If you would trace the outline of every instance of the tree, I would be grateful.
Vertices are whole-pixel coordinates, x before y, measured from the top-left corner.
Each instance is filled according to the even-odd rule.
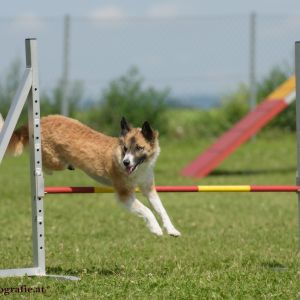
[[[144,81],[136,67],[132,67],[126,74],[112,81],[104,91],[102,97],[102,104],[99,115],[97,116],[98,122],[102,128],[106,128],[109,133],[115,135],[119,133],[119,124],[122,117],[123,116],[131,123],[140,127],[144,121],[148,120],[153,127],[161,132],[165,132],[167,128],[167,120],[165,115],[166,107],[166,99],[169,93],[169,89],[157,90],[153,87],[144,87]]]
[[[291,72],[288,68],[276,66],[272,69],[269,73],[257,86],[257,96],[259,103],[264,99],[280,85],[290,77]],[[296,129],[296,103],[294,102],[275,118],[270,122],[269,126],[274,128],[278,128],[290,130],[295,131]]]
[[[19,59],[15,59],[9,66],[8,71],[6,76],[0,80],[0,110],[1,114],[6,115],[10,107],[12,100],[16,93],[21,81],[21,63]],[[55,113],[60,113],[60,109],[62,98],[62,87],[60,82],[49,92],[41,91],[41,111],[42,115],[54,114]],[[84,91],[83,85],[81,81],[76,81],[70,84],[68,96],[70,116],[73,116],[80,106]],[[26,105],[25,108],[22,112],[21,121],[26,118]]]
[[[21,80],[21,63],[19,59],[15,59],[9,66],[7,74],[4,78],[1,78],[0,85],[0,112],[5,115],[6,115],[8,111],[13,98],[15,95]]]
[[[247,85],[241,84],[236,91],[231,94],[227,95],[223,98],[224,105],[223,110],[226,119],[229,123],[233,124],[240,119],[249,111],[248,105],[249,93],[249,89]],[[287,67],[274,66],[270,71],[261,81],[257,83],[257,103],[260,103],[262,101],[290,76],[290,71]],[[269,127],[285,129],[292,130],[296,130],[296,107],[294,102],[285,110],[274,119],[270,122]]]
[[[61,110],[61,102],[63,98],[63,88],[60,81],[49,93],[43,92],[41,96],[41,110],[43,115],[55,114],[59,114]],[[69,105],[69,116],[74,117],[75,113],[80,109],[80,105],[83,98],[84,91],[84,87],[82,81],[75,81],[69,85],[69,89],[68,93],[67,98]]]

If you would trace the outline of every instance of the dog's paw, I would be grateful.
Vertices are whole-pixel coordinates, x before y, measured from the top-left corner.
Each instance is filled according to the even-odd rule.
[[[167,232],[170,236],[177,237],[181,236],[181,233],[177,230],[174,228],[169,228],[171,229],[167,229]]]
[[[150,231],[157,236],[162,236],[163,234],[163,232],[161,228],[159,227],[155,227],[157,228],[150,228]]]

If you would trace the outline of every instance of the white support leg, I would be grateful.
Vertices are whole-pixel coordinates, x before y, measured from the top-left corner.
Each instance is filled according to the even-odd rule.
[[[32,72],[31,68],[26,68],[19,87],[13,100],[3,126],[0,133],[0,164],[4,156],[11,137],[18,121],[20,115],[23,108],[32,85]]]
[[[26,39],[26,67],[32,69],[32,86],[29,93],[28,100],[28,120],[29,138],[30,160],[31,193],[32,203],[32,231],[33,253],[34,267],[39,268],[41,274],[46,275],[45,266],[45,254],[44,231],[44,211],[43,207],[44,187],[42,168],[41,145],[40,120],[40,106],[38,76],[37,53],[37,44],[35,39]]]

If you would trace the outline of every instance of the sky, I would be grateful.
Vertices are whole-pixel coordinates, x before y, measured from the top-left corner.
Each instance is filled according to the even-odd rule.
[[[104,16],[118,16],[122,15],[135,16],[167,16],[190,15],[235,14],[248,13],[252,11],[264,14],[294,14],[300,10],[300,3],[296,0],[254,0],[248,1],[232,0],[222,1],[211,0],[207,1],[199,0],[189,0],[149,1],[132,0],[112,1],[99,1],[91,0],[87,1],[79,0],[57,1],[59,0],[45,1],[29,0],[25,1],[15,0],[10,0],[1,5],[0,15],[5,17],[10,16],[10,17],[26,15],[47,16],[60,16],[67,13],[76,16],[85,16],[98,14]]]
[[[56,84],[62,73],[63,41],[63,16],[68,13],[71,17],[70,49],[70,77],[72,81],[79,80],[84,82],[87,97],[95,97],[106,87],[109,81],[124,73],[132,66],[137,66],[148,84],[160,88],[169,87],[175,95],[222,94],[234,89],[241,82],[247,82],[249,75],[249,14],[254,11],[257,15],[257,40],[256,67],[257,77],[264,76],[274,64],[286,64],[290,69],[293,64],[293,45],[300,31],[300,0],[260,0],[244,1],[236,0],[218,1],[214,0],[206,1],[199,0],[147,1],[130,0],[114,1],[75,0],[61,1],[36,1],[32,0],[22,1],[11,0],[2,3],[0,13],[0,38],[2,42],[0,62],[0,78],[9,70],[11,62],[17,58],[23,62],[24,52],[24,38],[37,36],[39,45],[40,77],[41,86],[48,91]]]

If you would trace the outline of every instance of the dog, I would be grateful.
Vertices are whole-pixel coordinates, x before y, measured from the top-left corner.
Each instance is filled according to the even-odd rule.
[[[117,198],[131,212],[144,219],[149,230],[157,236],[162,236],[163,232],[152,211],[136,198],[135,190],[138,187],[143,195],[148,198],[150,203],[162,220],[163,226],[169,235],[177,237],[182,234],[174,227],[155,189],[154,176],[154,166],[160,152],[158,132],[152,129],[148,121],[144,122],[141,128],[132,128],[123,116],[120,123],[121,133],[119,137],[112,137],[96,131],[74,119],[58,115],[50,115],[41,119],[42,153],[43,167],[46,173],[68,169],[71,170],[80,169],[96,181],[114,188]],[[23,126],[14,131],[8,146],[7,153],[17,156],[22,153],[29,140],[28,127]],[[0,131],[4,121],[0,116]]]

